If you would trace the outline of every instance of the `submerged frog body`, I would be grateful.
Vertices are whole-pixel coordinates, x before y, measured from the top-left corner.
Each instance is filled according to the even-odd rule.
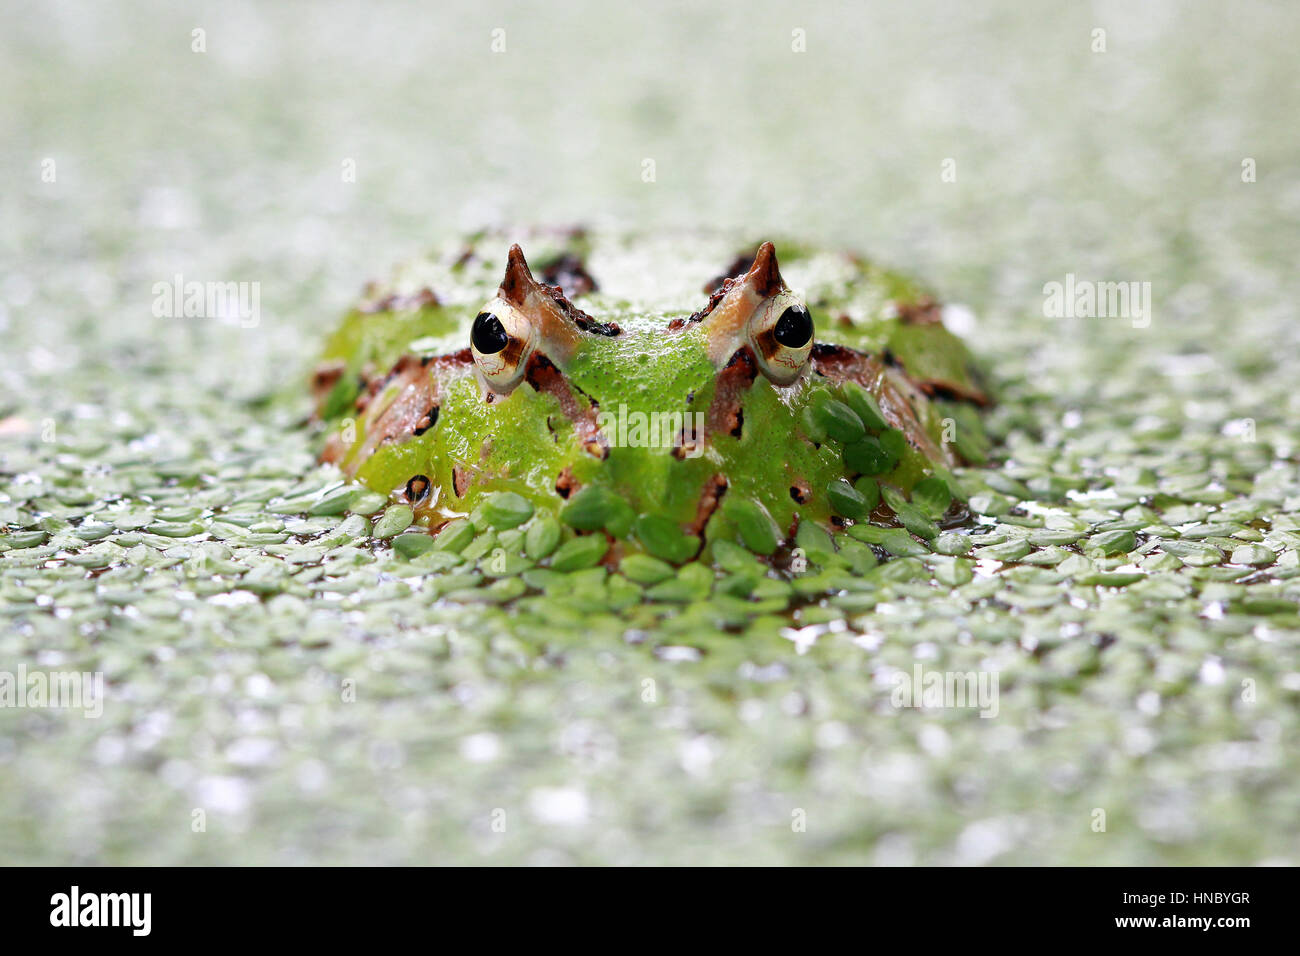
[[[418,524],[435,531],[454,517],[474,515],[476,524],[507,528],[550,514],[579,535],[604,535],[613,555],[644,551],[675,564],[689,561],[723,540],[767,556],[784,552],[809,525],[832,531],[865,522],[909,524],[909,496],[918,489],[934,519],[956,491],[949,468],[982,459],[986,446],[975,409],[988,401],[964,345],[942,325],[940,308],[909,281],[850,255],[785,247],[786,280],[772,242],[730,262],[726,245],[700,238],[647,242],[576,235],[534,237],[541,280],[535,277],[519,244],[508,249],[502,278],[499,241],[490,236],[409,268],[387,289],[373,288],[330,340],[316,375],[319,417],[331,428],[323,457],[357,481],[412,505]]]

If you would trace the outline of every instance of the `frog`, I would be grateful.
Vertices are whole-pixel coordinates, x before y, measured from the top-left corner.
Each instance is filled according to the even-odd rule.
[[[980,414],[992,401],[985,374],[964,342],[945,326],[945,307],[918,281],[856,253],[791,241],[744,243],[713,235],[630,236],[569,229],[510,235],[490,231],[450,243],[403,266],[385,283],[372,282],[328,338],[313,373],[314,417],[325,436],[320,458],[349,480],[411,509],[413,532],[437,536],[467,524],[503,532],[541,527],[539,553],[561,548],[561,538],[595,538],[588,550],[607,564],[638,553],[672,565],[711,561],[740,549],[777,564],[805,543],[850,531],[863,541],[890,527],[932,538],[942,524],[962,520],[963,496],[953,470],[986,462],[991,450]]]

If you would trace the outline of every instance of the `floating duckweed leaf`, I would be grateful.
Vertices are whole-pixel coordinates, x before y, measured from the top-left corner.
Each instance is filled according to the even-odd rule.
[[[550,555],[559,544],[562,534],[562,529],[558,521],[549,514],[539,514],[526,531],[524,542],[525,553],[533,560],[540,560]]]
[[[855,411],[846,404],[832,399],[829,399],[814,406],[814,413],[821,428],[829,437],[846,444],[861,440],[865,435],[866,431],[862,420]]]
[[[956,533],[941,533],[933,547],[936,552],[945,555],[964,555],[972,549],[973,543],[969,535]]]
[[[977,515],[997,516],[1005,515],[1015,507],[1015,502],[1005,496],[989,493],[973,494],[969,500],[970,510]]]
[[[795,545],[804,550],[811,560],[816,555],[833,555],[836,549],[830,533],[813,521],[802,521],[798,526],[795,537]]]
[[[31,548],[42,544],[49,538],[45,531],[29,531],[27,532],[15,532],[5,535],[0,535],[0,546],[16,549],[22,549]]]
[[[928,541],[936,539],[940,533],[939,527],[918,509],[910,504],[903,504],[896,512],[899,519],[906,529],[916,536]]]
[[[747,598],[752,595],[759,579],[757,576],[742,574],[731,574],[716,582],[715,587],[715,593],[728,595],[732,597]]]
[[[1244,564],[1256,566],[1262,566],[1271,564],[1276,560],[1276,556],[1272,550],[1261,545],[1253,544],[1246,544],[1238,547],[1233,551],[1229,560],[1234,564]]]
[[[86,542],[98,541],[110,535],[114,530],[112,526],[106,523],[86,522],[77,527],[73,532],[75,536]]]
[[[645,595],[652,600],[684,603],[707,598],[712,588],[714,577],[712,570],[706,564],[696,562],[678,570],[674,578],[666,580],[648,589]]]
[[[616,537],[624,537],[630,530],[636,514],[621,496],[601,486],[589,486],[578,491],[561,511],[561,519],[573,528],[583,531],[608,530]]]
[[[579,535],[561,544],[551,557],[551,569],[558,571],[574,571],[593,567],[603,558],[609,547],[609,542],[603,534]]]
[[[439,551],[435,549],[424,553],[410,559],[413,565],[436,573],[445,571],[463,564],[464,560],[461,555],[448,551]]]
[[[483,515],[490,526],[498,530],[513,529],[526,522],[533,516],[534,506],[529,500],[514,492],[505,491],[490,495],[483,503]]]
[[[1144,580],[1146,575],[1139,572],[1095,572],[1087,574],[1075,576],[1074,580],[1077,584],[1088,586],[1123,587]]]
[[[1096,534],[1088,539],[1088,550],[1099,552],[1103,555],[1127,554],[1136,548],[1136,539],[1132,530],[1116,530]]]
[[[637,538],[650,554],[663,560],[676,564],[688,561],[699,548],[699,538],[685,534],[677,524],[664,516],[652,514],[643,514],[636,520],[635,531]]]
[[[1069,545],[1084,537],[1084,532],[1080,531],[1054,530],[1037,530],[1030,534],[1028,540],[1033,544],[1040,547]]]
[[[941,478],[933,476],[921,480],[912,489],[912,502],[923,514],[932,519],[938,519],[947,512],[952,502],[952,495],[947,483]]]
[[[498,546],[512,553],[518,553],[523,549],[524,543],[524,532],[520,527],[497,532],[497,542]]]
[[[462,556],[471,561],[476,561],[498,547],[498,535],[492,531],[483,531],[477,533],[473,539],[460,552]]]
[[[533,566],[533,562],[521,555],[509,553],[503,548],[497,547],[492,553],[481,558],[478,562],[478,568],[487,578],[495,578],[519,575]]]
[[[408,506],[403,504],[391,505],[374,524],[373,533],[374,537],[382,539],[391,537],[403,531],[412,524],[414,517],[412,509]]]
[[[653,585],[674,576],[676,572],[671,564],[647,554],[629,554],[623,558],[620,564],[620,571],[630,580],[642,585]]]
[[[305,509],[310,515],[339,515],[349,510],[356,499],[365,491],[361,486],[353,485],[345,485],[328,493]],[[288,513],[293,513],[304,509],[297,508]]]
[[[455,519],[442,527],[435,539],[435,546],[438,550],[459,553],[475,538],[475,531],[472,525],[465,519]]]
[[[745,546],[755,553],[766,555],[774,553],[779,544],[779,533],[775,524],[765,509],[753,499],[728,496],[725,500],[724,509],[736,526],[741,539]]]
[[[878,564],[878,560],[874,552],[869,545],[843,535],[840,544],[839,556],[846,562],[853,573],[859,575],[864,574]]]
[[[929,550],[914,539],[906,530],[899,528],[885,528],[868,524],[858,524],[848,529],[848,534],[861,541],[879,546],[890,553],[900,557],[912,557],[930,554]]]
[[[934,576],[938,583],[952,587],[959,587],[970,582],[973,577],[973,565],[969,559],[959,558],[945,558],[934,565]]]
[[[469,592],[477,600],[484,600],[493,603],[503,604],[518,598],[526,592],[527,588],[526,584],[518,577],[507,577],[494,581],[488,588],[479,589]]]
[[[976,558],[1004,562],[1016,562],[1029,555],[1034,547],[1026,540],[1022,538],[1013,538],[1005,542],[976,549],[973,553]]]
[[[400,534],[393,539],[393,547],[395,552],[406,558],[412,558],[433,550],[437,544],[437,539],[425,532],[412,532]]]
[[[606,586],[607,596],[607,606],[614,610],[620,610],[640,603],[643,598],[643,590],[641,586],[621,575],[613,575],[608,578]]]
[[[880,502],[881,496],[880,483],[874,478],[865,475],[856,479],[853,483],[853,487],[865,500],[868,513],[874,510]]]
[[[711,542],[710,546],[714,561],[725,570],[735,573],[747,573],[756,568],[762,574],[762,566],[751,552],[730,541],[720,539]]]
[[[864,496],[845,480],[841,478],[833,481],[827,486],[827,492],[831,505],[839,514],[852,519],[860,519],[866,517],[870,512],[869,503]]]
[[[808,440],[819,446],[827,440],[828,436],[819,419],[815,403],[810,402],[800,410],[800,421]]]
[[[377,492],[369,491],[364,491],[353,499],[348,508],[352,513],[360,515],[372,515],[383,509],[388,500],[387,496]]]
[[[850,380],[843,383],[840,387],[841,394],[845,402],[856,414],[861,422],[868,431],[877,432],[888,427],[875,396],[859,383]]]
[[[202,533],[205,529],[201,522],[155,522],[147,527],[149,533],[165,537],[174,538],[188,537]]]
[[[896,466],[898,458],[884,448],[879,437],[868,436],[844,447],[843,455],[846,466],[853,472],[869,475],[878,475],[887,473]]]

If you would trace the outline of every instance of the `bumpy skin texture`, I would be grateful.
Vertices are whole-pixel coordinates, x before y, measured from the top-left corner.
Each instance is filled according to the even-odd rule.
[[[404,267],[387,287],[372,286],[328,341],[315,378],[319,417],[329,428],[324,458],[369,487],[413,504],[419,522],[433,529],[501,492],[516,492],[540,512],[572,515],[596,501],[606,532],[623,553],[640,549],[646,520],[693,537],[679,555],[700,553],[706,543],[727,538],[764,553],[792,539],[801,521],[832,528],[860,520],[891,521],[876,489],[892,487],[905,496],[921,480],[983,457],[986,447],[975,409],[989,400],[964,345],[942,325],[940,307],[912,282],[855,256],[783,244],[741,254],[725,239],[689,236],[641,240],[573,232],[523,236],[537,273],[498,235],[479,236]],[[773,338],[778,315],[797,318],[805,303],[816,330],[803,348],[787,348]],[[471,349],[471,331],[480,313],[488,331],[507,332],[507,346],[492,355]],[[868,513],[857,513],[854,495],[832,495],[853,482],[864,492]],[[787,328],[782,337],[798,347],[800,331]]]

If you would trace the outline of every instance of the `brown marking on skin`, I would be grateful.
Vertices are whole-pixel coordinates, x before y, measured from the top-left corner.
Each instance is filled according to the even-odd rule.
[[[811,487],[805,479],[797,478],[791,485],[789,490],[792,500],[801,505],[807,503],[811,496]]]
[[[438,307],[441,303],[435,292],[426,285],[412,294],[395,292],[378,299],[370,298],[359,305],[358,310],[364,314]],[[367,291],[372,297],[375,293],[374,284],[367,285]]]
[[[315,368],[312,375],[311,390],[318,409],[325,399],[341,378],[346,368],[346,362],[341,359],[322,363]]]
[[[816,344],[811,352],[814,371],[834,382],[855,381],[867,388],[876,398],[887,423],[901,431],[912,446],[931,459],[952,467],[958,463],[948,445],[937,446],[921,426],[916,411],[923,390],[900,369],[887,364],[882,357],[835,345]]]
[[[976,387],[969,388],[952,382],[933,379],[921,379],[911,375],[901,360],[887,347],[882,353],[882,359],[887,366],[899,370],[913,384],[929,397],[970,402],[982,407],[990,406],[991,400],[986,393]]]
[[[621,334],[621,327],[615,322],[602,323],[580,309],[568,300],[561,288],[557,286],[541,285],[540,288],[553,299],[562,312],[582,331],[608,337],[613,337]]]
[[[699,455],[706,436],[696,430],[694,416],[688,415],[684,417],[682,426],[675,437],[671,454],[678,460],[682,460]]]
[[[563,412],[573,423],[579,440],[586,451],[594,457],[603,459],[608,456],[609,450],[605,438],[598,428],[596,416],[596,404],[589,398],[583,403],[558,368],[543,354],[536,352],[530,357],[525,377],[528,383],[540,393],[549,393],[557,399]]]
[[[895,302],[895,306],[902,323],[906,325],[942,325],[941,307],[933,298],[926,296],[913,303],[905,303]]]
[[[717,509],[728,487],[727,479],[722,474],[714,474],[706,483],[699,500],[695,517],[686,529],[687,533],[702,537],[705,528],[709,520]]]
[[[423,434],[435,425],[439,416],[440,408],[436,405],[432,405],[430,409],[423,418],[418,421],[413,431],[414,436],[419,436]]]
[[[561,471],[557,477],[555,485],[555,489],[561,498],[568,499],[574,491],[578,490],[580,486],[574,477],[571,467],[566,465]]]
[[[330,433],[320,456],[320,462],[330,464],[339,464],[346,453],[348,446],[344,443],[342,435],[335,431]]]
[[[528,343],[524,340],[511,335],[507,337],[507,343],[501,351],[492,356],[493,360],[499,360],[504,368],[515,370],[523,357],[524,351]]]
[[[422,434],[430,428],[442,403],[443,387],[448,380],[466,372],[473,362],[467,349],[450,355],[428,358],[407,354],[402,356],[387,374],[371,378],[358,402],[358,410],[366,413],[365,441],[351,458],[358,463],[366,461],[376,449],[387,443],[404,441],[415,435]],[[377,396],[395,382],[398,386],[395,396],[385,408],[373,405]],[[325,450],[334,457],[325,460],[339,461],[348,449],[332,442]],[[346,470],[354,474],[357,465]]]
[[[982,391],[964,388],[948,382],[942,382],[931,380],[926,380],[915,383],[928,397],[940,399],[955,400],[970,402],[982,407],[987,407],[992,403],[990,398]]]
[[[676,319],[668,325],[669,331],[676,331],[690,324],[698,323],[710,315],[736,284],[738,280],[732,279],[726,279],[718,289],[711,293],[705,308],[684,319]]]
[[[773,331],[769,328],[763,333],[753,337],[762,353],[762,357],[769,367],[775,363],[776,358],[781,351],[782,347],[776,340]]]
[[[571,252],[567,252],[550,261],[542,269],[542,282],[561,289],[566,296],[574,297],[598,291],[599,286],[588,270],[584,261],[581,257]]]
[[[706,417],[707,434],[738,434],[743,424],[742,404],[744,395],[754,383],[758,370],[751,351],[747,347],[737,350],[728,363],[718,374],[715,394]]]
[[[470,486],[472,482],[472,476],[468,470],[457,465],[453,467],[453,489],[455,494],[458,498],[463,497]]]

